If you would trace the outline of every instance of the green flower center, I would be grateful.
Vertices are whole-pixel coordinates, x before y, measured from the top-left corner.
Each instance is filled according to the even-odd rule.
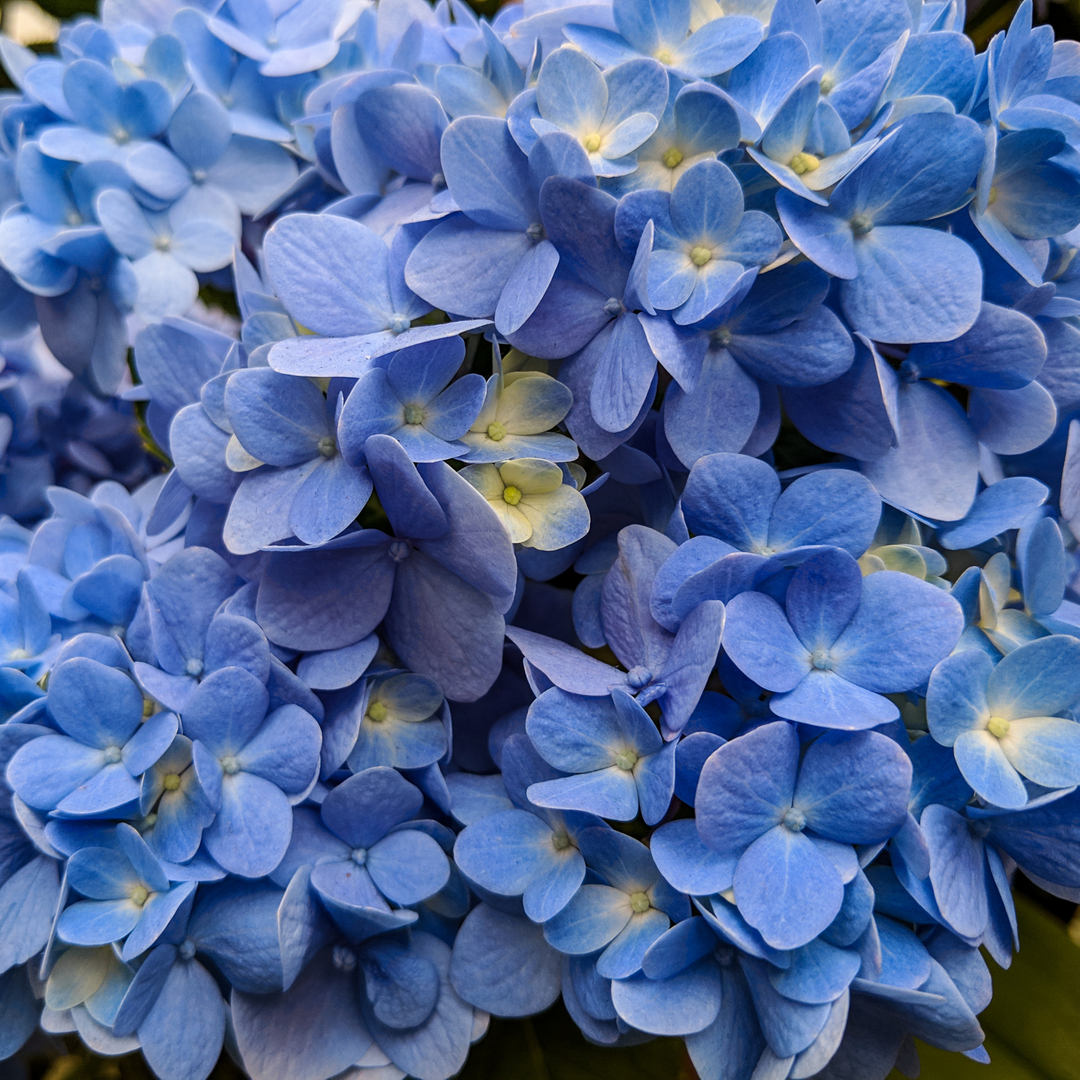
[[[664,165],[670,169],[673,169],[681,163],[683,159],[683,155],[679,149],[675,147],[671,147],[664,153],[662,158]]]
[[[571,845],[571,841],[567,834],[563,833],[553,833],[552,838],[552,846],[558,851],[564,850]]]
[[[652,905],[646,893],[639,891],[630,895],[630,902],[632,909],[635,913],[643,913],[649,910]]]
[[[505,437],[507,432],[505,427],[501,422],[495,421],[487,427],[487,436],[494,441],[502,441]]]
[[[417,425],[422,424],[424,417],[424,411],[421,406],[413,405],[407,405],[404,410],[404,417],[406,424],[413,425]]]
[[[240,764],[235,756],[230,755],[221,759],[221,764],[223,769],[226,774],[232,775],[239,771]]]
[[[700,267],[708,263],[712,258],[712,252],[709,248],[702,246],[694,246],[689,254],[694,264]]]
[[[177,774],[167,774],[163,779],[163,786],[166,791],[175,791],[179,789],[181,784],[181,777]]]
[[[624,749],[615,756],[615,764],[621,769],[625,771],[629,771],[633,769],[638,760],[638,756],[635,751],[628,749]]]
[[[148,890],[144,886],[140,885],[133,889],[130,895],[131,901],[137,906],[142,907],[146,902],[149,896]]]
[[[326,436],[319,440],[317,448],[320,455],[328,459],[334,457],[337,449],[335,439],[331,436]]]
[[[387,706],[382,702],[377,700],[370,703],[367,711],[367,715],[374,723],[380,723],[386,720],[388,715],[388,711]]]
[[[814,155],[807,152],[801,152],[794,157],[790,163],[791,169],[799,175],[819,169],[820,164],[820,159]]]

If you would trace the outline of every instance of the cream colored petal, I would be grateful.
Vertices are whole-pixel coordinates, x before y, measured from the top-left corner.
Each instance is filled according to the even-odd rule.
[[[490,502],[501,501],[505,484],[496,465],[492,464],[478,464],[467,466],[460,471],[459,475],[466,480]]]
[[[498,375],[493,375],[488,379],[485,400],[480,412],[469,431],[485,435],[490,424],[495,420],[500,396],[499,379]]]
[[[548,374],[548,361],[524,353],[514,347],[506,356],[502,357],[503,372],[507,382],[513,377],[525,377],[537,374]]]
[[[537,434],[547,431],[562,421],[570,410],[573,403],[573,395],[569,388],[549,376],[536,373],[524,377],[520,377],[511,382],[508,377],[498,405],[497,418],[509,432],[522,435]]]
[[[558,550],[576,542],[587,533],[590,525],[590,514],[584,498],[572,485],[564,484],[554,491],[525,496],[517,507],[530,521],[532,533],[526,546],[544,550]]]
[[[234,472],[244,472],[251,471],[261,466],[262,462],[247,452],[234,434],[230,438],[226,446],[225,456],[227,467]]]
[[[523,543],[529,540],[532,533],[532,526],[529,520],[517,506],[512,506],[501,499],[490,503],[510,537],[512,543]]]
[[[520,458],[502,463],[498,468],[503,482],[506,486],[514,486],[523,494],[537,494],[553,491],[563,483],[563,474],[559,466],[545,460],[536,458]]]

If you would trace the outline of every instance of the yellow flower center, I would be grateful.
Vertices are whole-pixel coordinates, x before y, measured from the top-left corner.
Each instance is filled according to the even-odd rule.
[[[510,485],[505,488],[503,492],[504,501],[511,506],[516,506],[520,501],[522,497],[522,493],[517,487]]]
[[[370,703],[367,711],[367,715],[373,722],[380,723],[386,720],[388,716],[388,711],[387,706],[382,702],[377,700]]]
[[[989,719],[987,730],[994,736],[1000,739],[1009,733],[1010,727],[1009,721],[1001,717],[994,716]]]
[[[488,426],[487,431],[488,437],[494,441],[500,441],[506,436],[506,428],[501,422],[495,421]]]
[[[131,902],[140,907],[145,904],[149,896],[148,890],[141,885],[134,888],[130,895]]]
[[[814,155],[807,152],[801,152],[792,159],[790,166],[795,173],[800,175],[818,169],[820,165],[820,159]]]
[[[650,900],[645,892],[638,891],[630,895],[630,901],[632,909],[635,913],[643,913],[649,910],[651,906]]]
[[[599,134],[594,133],[587,136],[583,141],[584,148],[590,153],[599,150],[601,143],[601,138]]]
[[[992,205],[996,202],[997,198],[997,191],[996,187],[992,186],[988,194],[988,205]]]
[[[670,147],[663,155],[662,161],[668,169],[673,169],[681,163],[683,159],[683,155],[679,149],[675,147]]]
[[[703,246],[695,246],[690,253],[691,260],[698,266],[703,266],[709,262],[712,258],[712,250]]]
[[[167,774],[163,779],[163,786],[166,791],[175,791],[179,789],[181,784],[181,777],[177,774]]]
[[[661,64],[669,65],[673,63],[673,55],[668,49],[662,49],[655,53],[655,57]]]

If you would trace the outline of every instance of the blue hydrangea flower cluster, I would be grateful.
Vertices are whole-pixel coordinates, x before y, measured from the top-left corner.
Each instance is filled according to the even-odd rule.
[[[0,353],[0,1059],[15,1055],[39,1026],[112,1056],[140,1050],[160,1080],[206,1080],[224,1049],[255,1080],[449,1080],[494,1017],[526,1017],[561,1001],[588,1040],[611,1047],[679,1035],[702,1080],[883,1080],[893,1067],[917,1076],[916,1039],[987,1062],[978,1016],[993,992],[981,949],[1007,967],[1017,946],[1014,876],[1080,903],[1080,176],[1080,47],[1032,24],[1031,0],[980,55],[963,34],[964,0],[523,0],[486,21],[455,0],[103,0],[99,17],[68,24],[48,57],[0,38],[0,54],[17,91],[0,96]]]

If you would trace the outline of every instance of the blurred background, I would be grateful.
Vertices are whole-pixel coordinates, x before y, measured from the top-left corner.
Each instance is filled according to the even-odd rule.
[[[980,1018],[987,1035],[986,1047],[993,1061],[987,1066],[919,1044],[923,1080],[1080,1080],[1080,908],[1044,893],[1017,874],[1015,888],[1021,949],[1007,972],[988,959],[994,982],[994,1000]],[[486,1039],[474,1046],[461,1080],[697,1080],[681,1040],[661,1039],[634,1049],[605,1050],[586,1043],[559,1003],[543,1015],[524,1021],[493,1021]],[[138,1053],[121,1059],[94,1056],[73,1037],[47,1038],[39,1032],[18,1057],[0,1063],[0,1080],[153,1080],[153,1076]],[[4,0],[0,5],[0,31],[40,52],[50,51],[62,21],[96,9],[96,0]],[[1021,0],[967,0],[967,31],[980,52],[997,32],[1006,28]],[[1034,0],[1036,22],[1052,25],[1057,38],[1080,39],[1080,0]],[[244,1073],[224,1054],[210,1080],[243,1080]],[[478,13],[493,15],[503,0],[469,0]],[[888,1080],[902,1080],[895,1071]]]

